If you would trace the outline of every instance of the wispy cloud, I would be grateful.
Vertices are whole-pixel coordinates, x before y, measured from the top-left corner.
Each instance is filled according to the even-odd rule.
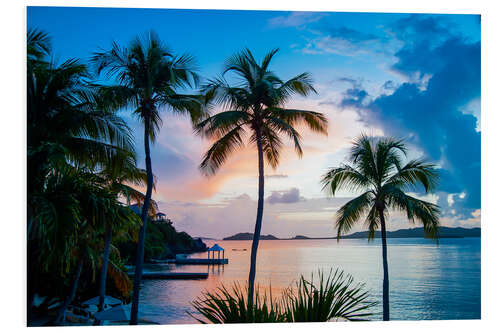
[[[279,179],[288,178],[288,175],[284,174],[274,174],[270,175],[265,175],[265,178],[272,178]]]
[[[324,27],[314,30],[314,36],[309,38],[307,44],[302,48],[302,52],[308,54],[334,54],[352,57],[366,55],[374,55],[376,54],[390,57],[398,41],[388,38],[386,30],[379,31],[375,31],[379,34],[363,32],[345,26],[333,28]]]
[[[316,22],[320,20],[324,17],[328,16],[328,13],[306,12],[292,12],[288,15],[284,15],[275,17],[268,20],[268,25],[273,28],[282,27],[291,27],[302,28],[308,24]]]

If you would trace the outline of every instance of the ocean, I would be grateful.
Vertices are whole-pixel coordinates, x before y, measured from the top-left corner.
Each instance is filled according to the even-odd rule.
[[[427,320],[480,319],[481,313],[481,238],[468,238],[440,239],[439,246],[429,239],[410,238],[394,239],[388,239],[388,249],[390,292],[390,310],[391,320]],[[280,291],[294,283],[302,275],[309,277],[320,269],[327,273],[332,269],[341,269],[353,276],[356,282],[364,283],[366,288],[370,293],[370,300],[376,300],[380,302],[374,311],[381,313],[369,319],[381,321],[382,279],[382,265],[380,239],[369,242],[365,239],[353,239],[337,241],[333,239],[323,240],[260,240],[257,262],[257,283],[268,290],[271,285],[273,296],[279,295]],[[197,314],[189,303],[202,294],[202,290],[213,290],[222,283],[227,286],[236,281],[244,284],[248,277],[251,241],[205,241],[210,246],[216,243],[225,248],[225,256],[230,259],[228,264],[219,266],[161,264],[155,265],[146,265],[145,271],[209,272],[209,277],[205,280],[144,280],[141,292],[140,316],[164,324],[189,324],[197,322],[187,313]],[[206,258],[206,252],[191,256]]]

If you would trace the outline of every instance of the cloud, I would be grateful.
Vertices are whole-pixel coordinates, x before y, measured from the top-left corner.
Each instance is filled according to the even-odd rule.
[[[265,175],[265,178],[273,178],[277,179],[288,178],[288,175],[284,174],[274,174],[270,175]]]
[[[423,150],[426,156],[442,165],[440,191],[451,193],[466,193],[463,197],[453,196],[454,208],[480,208],[480,167],[481,133],[477,131],[477,119],[472,113],[463,113],[463,108],[481,97],[480,64],[480,43],[469,41],[457,35],[452,35],[440,25],[436,18],[431,17],[419,18],[412,16],[397,22],[393,28],[396,37],[405,39],[405,45],[395,53],[397,60],[391,69],[406,76],[409,81],[400,85],[387,95],[381,95],[364,105],[358,101],[364,96],[361,90],[347,90],[341,104],[357,107],[361,118],[365,123],[382,128],[385,134],[406,138],[413,145]]]
[[[292,12],[288,15],[284,15],[275,17],[268,20],[269,27],[296,27],[300,28],[310,23],[316,22],[328,15],[327,13],[305,12],[300,12]]]
[[[376,35],[369,33],[364,33],[350,28],[344,27],[337,28],[331,29],[330,28],[329,35],[334,38],[341,38],[348,41],[352,43],[359,43],[363,42],[379,40],[381,38]]]
[[[187,205],[180,201],[160,202],[160,208],[172,220],[177,230],[187,232],[193,236],[201,236],[217,238],[221,238],[241,232],[253,232],[256,218],[257,202],[246,193],[229,199],[220,204],[200,203],[191,203]],[[336,233],[334,220],[337,210],[353,197],[323,198],[308,198],[289,203],[265,203],[262,227],[262,234],[272,234],[281,238],[293,237],[300,234],[312,237],[334,237]],[[464,214],[456,214],[448,213],[441,218],[441,226],[451,226],[480,227],[480,210],[476,209]],[[390,212],[387,221],[389,230],[415,227],[408,220],[407,216],[401,212]],[[363,218],[353,225],[351,232],[367,230]],[[423,199],[434,201],[437,199],[424,197]]]
[[[366,90],[360,88],[352,87],[354,88],[347,89],[344,94],[344,96],[339,104],[340,108],[347,108],[352,107],[357,108],[361,108],[364,106],[364,102],[368,99],[369,96]]]
[[[330,27],[323,27],[315,30],[315,36],[309,39],[308,43],[302,48],[302,52],[308,54],[334,54],[351,57],[370,54],[371,56],[380,54],[386,56],[391,55],[391,51],[399,41],[394,39],[389,39],[384,31],[377,34],[364,32],[344,26],[332,28]]]
[[[266,199],[267,202],[271,204],[284,203],[295,203],[301,200],[305,200],[300,196],[300,192],[298,188],[292,188],[286,191],[273,191],[271,195]]]

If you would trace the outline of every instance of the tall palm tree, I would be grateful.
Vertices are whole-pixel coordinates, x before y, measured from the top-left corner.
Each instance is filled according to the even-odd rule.
[[[354,224],[365,218],[365,223],[369,230],[369,239],[374,239],[377,228],[381,228],[383,268],[383,321],[389,320],[389,283],[386,232],[386,219],[390,210],[405,212],[409,221],[421,223],[427,236],[437,240],[438,233],[440,209],[437,205],[407,195],[405,191],[422,189],[427,193],[432,192],[436,187],[438,180],[438,174],[434,165],[421,159],[413,159],[404,164],[402,157],[406,156],[407,148],[402,140],[391,138],[372,138],[362,135],[353,142],[349,157],[350,165],[346,164],[333,168],[323,175],[322,181],[323,187],[332,197],[341,189],[356,191],[364,191],[361,195],[349,201],[338,210],[336,216],[337,240],[342,235],[350,231]]]
[[[151,31],[142,39],[138,37],[131,42],[128,48],[123,48],[114,42],[111,49],[107,51],[95,53],[92,60],[96,67],[98,74],[102,72],[106,73],[108,79],[115,80],[118,84],[101,87],[101,91],[108,100],[113,101],[116,108],[125,108],[132,109],[133,114],[138,117],[144,127],[144,143],[145,161],[147,176],[147,189],[141,214],[142,224],[139,235],[137,250],[137,258],[134,281],[134,288],[130,324],[137,325],[138,318],[139,296],[144,256],[144,244],[149,210],[153,187],[153,175],[150,150],[150,142],[154,142],[162,124],[160,109],[167,109],[178,114],[188,114],[195,123],[203,114],[203,108],[198,96],[178,93],[183,89],[196,86],[199,80],[197,75],[193,57],[186,55],[177,56],[165,47],[156,34]]]
[[[259,177],[257,214],[252,245],[249,279],[249,301],[253,302],[257,250],[261,231],[264,201],[264,154],[268,164],[274,169],[278,166],[280,154],[283,144],[280,136],[285,135],[293,141],[297,155],[302,156],[301,136],[294,126],[303,124],[313,131],[327,134],[327,119],[323,114],[311,111],[291,109],[286,109],[285,105],[295,93],[305,97],[314,91],[310,74],[303,73],[296,76],[287,81],[283,81],[273,72],[268,68],[273,57],[279,50],[275,49],[268,53],[260,63],[255,60],[250,50],[246,49],[226,60],[222,76],[208,82],[202,89],[206,96],[208,101],[215,105],[219,105],[225,110],[200,122],[196,127],[197,133],[216,142],[211,147],[206,153],[200,165],[200,169],[207,175],[213,175],[227,159],[229,155],[244,145],[244,134],[249,134],[248,142],[256,145],[258,156],[258,171]],[[233,86],[229,85],[223,76],[227,73],[234,74],[238,80],[237,84]]]
[[[130,185],[141,186],[147,185],[147,176],[146,171],[137,167],[134,154],[129,152],[123,152],[115,156],[98,174],[103,184],[113,193],[118,197],[123,197],[129,205],[132,200],[140,205],[144,200],[144,195]],[[108,219],[105,224],[105,235],[104,250],[102,256],[102,263],[99,284],[99,311],[103,311],[109,258],[113,229],[120,229],[124,221],[119,214]],[[156,204],[152,204],[149,209],[156,208]],[[124,210],[131,210],[124,207]],[[131,211],[133,215],[137,214]],[[98,320],[95,324],[99,324]]]

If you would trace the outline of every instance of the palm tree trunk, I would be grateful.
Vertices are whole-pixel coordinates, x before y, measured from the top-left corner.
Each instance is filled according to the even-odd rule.
[[[148,219],[148,214],[152,192],[153,182],[153,176],[150,152],[149,138],[150,126],[150,119],[146,117],[145,122],[144,142],[145,150],[145,157],[147,176],[147,189],[142,209],[141,220],[142,218],[142,225],[140,229],[137,248],[135,273],[134,278],[133,296],[132,303],[130,321],[130,325],[138,325],[139,298],[143,267],[146,230]]]
[[[112,229],[110,224],[106,225],[105,245],[103,255],[103,261],[101,269],[100,279],[99,286],[99,298],[98,311],[103,311],[104,307],[105,294],[106,290],[106,285],[108,265],[110,249],[112,234]],[[100,325],[100,321],[96,320],[94,325]]]
[[[385,218],[383,214],[383,209],[379,213],[381,220],[381,232],[382,246],[383,268],[383,275],[384,273],[383,280],[383,321],[389,321],[389,274],[388,269],[387,248],[386,231]]]
[[[257,214],[255,227],[252,244],[251,255],[249,278],[248,301],[249,305],[253,304],[254,290],[255,279],[256,271],[256,263],[257,253],[261,230],[263,213],[264,199],[264,161],[262,143],[262,137],[260,131],[257,131],[258,164],[259,172],[259,178],[258,201]]]
[[[70,293],[68,297],[61,307],[59,309],[58,314],[55,321],[57,323],[64,321],[65,313],[67,308],[71,303],[74,299],[78,285],[83,266],[83,258],[80,258],[78,264],[76,273],[72,286]]]

